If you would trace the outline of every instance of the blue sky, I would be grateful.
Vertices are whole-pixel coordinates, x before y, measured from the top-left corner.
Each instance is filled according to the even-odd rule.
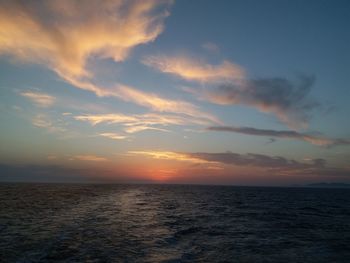
[[[350,35],[348,31],[350,4],[345,1],[127,1],[115,0],[108,3],[93,1],[83,4],[77,1],[53,1],[47,2],[3,1],[0,5],[0,99],[1,143],[0,158],[1,180],[20,181],[66,181],[68,177],[73,181],[105,180],[134,182],[199,183],[264,185],[284,185],[324,181],[349,182],[350,133],[349,112]]]

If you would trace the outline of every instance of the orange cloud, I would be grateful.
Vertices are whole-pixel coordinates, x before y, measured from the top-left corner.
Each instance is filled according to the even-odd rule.
[[[218,123],[218,119],[210,114],[202,112],[199,108],[188,102],[163,98],[155,94],[146,93],[121,84],[116,84],[114,88],[110,89],[93,84],[92,80],[93,74],[87,70],[88,59],[98,58],[111,58],[118,62],[125,60],[132,49],[136,46],[153,41],[162,32],[164,18],[169,15],[167,8],[172,1],[168,0],[146,0],[142,1],[132,0],[128,1],[118,0],[105,1],[91,0],[87,6],[78,1],[54,0],[37,4],[31,1],[10,1],[0,6],[0,54],[6,54],[17,60],[44,64],[54,71],[65,81],[78,88],[92,92],[101,97],[113,97],[145,107],[160,112],[169,112],[189,115],[198,119],[209,120]]]
[[[244,78],[245,74],[244,70],[239,66],[226,60],[218,65],[213,65],[209,64],[204,61],[198,60],[183,56],[173,57],[162,55],[157,56],[151,56],[144,58],[142,62],[146,65],[150,66],[160,71],[165,73],[169,73],[190,81],[197,81],[205,83],[211,83],[231,81],[236,81]]]
[[[116,61],[122,61],[126,58],[133,47],[153,41],[163,30],[163,20],[168,15],[168,11],[158,7],[169,5],[169,1],[146,0],[142,1],[130,0],[131,1],[116,0],[104,1],[92,0],[85,4],[79,1],[65,0],[54,0],[37,3],[30,1],[8,1],[0,6],[0,53],[12,55],[16,59],[47,65],[65,79],[74,77],[91,75],[86,68],[87,60],[91,57],[112,58]]]

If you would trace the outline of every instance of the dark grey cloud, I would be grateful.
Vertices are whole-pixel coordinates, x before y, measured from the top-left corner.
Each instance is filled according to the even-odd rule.
[[[213,103],[228,105],[241,104],[256,108],[262,112],[271,113],[275,115],[283,122],[292,127],[301,127],[307,124],[312,110],[320,105],[308,95],[315,81],[315,77],[302,75],[293,82],[285,78],[268,78],[250,79],[236,83],[227,83],[215,88],[200,90],[188,89],[186,90],[198,95],[203,99],[207,100]]]
[[[316,177],[321,176],[341,177],[348,178],[350,175],[350,168],[336,167],[328,167],[326,160],[321,158],[311,159],[305,162],[302,162],[285,158],[280,156],[271,156],[267,155],[250,153],[246,154],[242,154],[230,152],[218,153],[211,153],[200,152],[196,153],[185,153],[189,157],[207,161],[231,165],[262,168],[276,175],[281,175],[316,176]]]
[[[249,166],[271,168],[291,168],[295,169],[316,168],[321,168],[325,167],[326,163],[325,159],[314,159],[307,163],[299,162],[294,160],[290,160],[280,156],[269,156],[267,155],[250,153],[246,154],[242,154],[230,152],[220,153],[209,153],[199,152],[197,153],[187,153],[188,156],[199,159],[207,161],[216,162],[227,164],[242,166]]]
[[[211,126],[206,129],[212,131],[231,132],[238,133],[242,134],[260,136],[264,136],[278,138],[286,138],[300,140],[308,142],[315,145],[327,146],[348,145],[350,144],[350,140],[344,139],[332,139],[305,133],[301,133],[296,131],[290,130],[281,130],[259,129],[251,127],[246,127],[224,126]]]

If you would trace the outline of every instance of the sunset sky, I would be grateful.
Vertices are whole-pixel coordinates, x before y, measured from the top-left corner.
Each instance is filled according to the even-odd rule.
[[[144,0],[76,1],[61,0],[43,1],[0,1],[0,181],[80,182],[101,181],[126,182],[223,184],[244,185],[286,185],[322,182],[350,182],[350,64],[350,1],[297,0],[235,1]]]

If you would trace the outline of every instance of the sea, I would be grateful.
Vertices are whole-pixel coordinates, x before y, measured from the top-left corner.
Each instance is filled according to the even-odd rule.
[[[0,262],[9,262],[328,262],[350,262],[350,189],[338,189],[213,186],[175,185],[41,184],[1,183],[0,188]]]

